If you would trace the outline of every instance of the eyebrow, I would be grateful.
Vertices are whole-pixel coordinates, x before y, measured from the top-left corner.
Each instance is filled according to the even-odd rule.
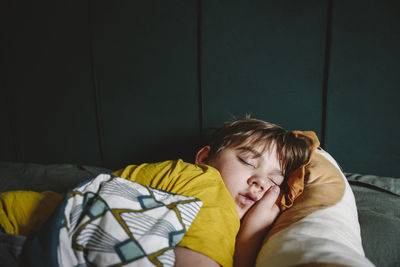
[[[281,172],[283,171],[278,170],[277,168],[276,170],[271,173],[274,174],[284,177],[283,173]]]
[[[254,156],[254,158],[262,157],[262,153],[259,152],[248,146],[243,146],[245,147],[239,147],[238,150],[251,152]]]

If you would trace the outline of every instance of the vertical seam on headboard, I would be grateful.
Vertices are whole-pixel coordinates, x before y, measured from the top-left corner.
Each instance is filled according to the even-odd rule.
[[[93,40],[92,21],[92,9],[91,0],[88,0],[88,31],[89,49],[90,67],[92,86],[93,100],[95,108],[96,125],[96,129],[98,138],[98,145],[100,156],[101,166],[105,168],[104,155],[103,146],[102,125],[100,113],[99,102],[99,95],[96,76],[94,62]]]
[[[11,89],[7,88],[6,87],[6,82],[4,82],[5,93],[6,101],[6,105],[7,114],[9,121],[10,132],[11,134],[10,139],[12,144],[13,154],[12,160],[15,161],[19,161],[21,160],[20,155],[20,151],[17,140],[18,140],[18,136],[16,128],[16,118],[14,110],[15,106],[12,102],[12,98],[8,92],[7,91]]]
[[[327,122],[326,124],[327,116],[328,88],[329,74],[330,56],[332,36],[332,22],[333,4],[333,0],[328,0],[327,3],[326,33],[325,40],[325,46],[324,69],[323,77],[322,98],[322,103],[321,126],[321,147],[325,148],[326,140],[326,132]]]
[[[202,2],[203,1],[199,0],[197,2],[197,21],[196,19],[197,27],[197,83],[198,89],[197,87],[198,93],[198,105],[199,133],[201,139],[203,135],[203,104],[202,83]]]

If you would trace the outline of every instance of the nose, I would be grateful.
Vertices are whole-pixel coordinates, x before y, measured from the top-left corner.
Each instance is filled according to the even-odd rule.
[[[251,177],[248,181],[249,186],[254,186],[259,189],[260,192],[264,192],[265,191],[269,188],[268,185],[267,179],[257,176],[253,176],[255,177]]]

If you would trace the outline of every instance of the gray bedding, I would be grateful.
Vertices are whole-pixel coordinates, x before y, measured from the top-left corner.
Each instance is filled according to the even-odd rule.
[[[359,221],[361,226],[361,233],[365,255],[377,266],[400,266],[400,178],[382,177],[371,175],[345,174],[351,186],[355,196],[358,212]]]
[[[384,177],[347,173],[346,176],[354,193],[356,200],[363,244],[366,256],[377,266],[399,266],[400,262],[400,233],[399,229],[400,223],[400,178]],[[87,178],[93,177],[100,173],[105,172],[109,173],[111,170],[98,167],[67,164],[42,165],[38,164],[5,162],[0,162],[0,191],[19,190],[30,190],[37,191],[52,190],[58,192],[65,192]]]

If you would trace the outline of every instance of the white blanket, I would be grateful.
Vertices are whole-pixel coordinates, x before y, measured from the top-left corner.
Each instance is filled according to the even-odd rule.
[[[48,264],[62,266],[115,266],[119,265],[130,266],[174,266],[174,249],[183,237],[195,218],[202,205],[201,201],[196,198],[178,195],[144,186],[134,182],[107,174],[102,174],[79,186],[70,192],[53,217],[50,224],[51,238],[34,237],[49,241],[39,251],[38,255],[42,254],[49,255],[49,260],[41,261],[33,255],[38,248],[32,248],[32,244],[41,245],[44,241],[31,243],[30,261],[33,265]]]

